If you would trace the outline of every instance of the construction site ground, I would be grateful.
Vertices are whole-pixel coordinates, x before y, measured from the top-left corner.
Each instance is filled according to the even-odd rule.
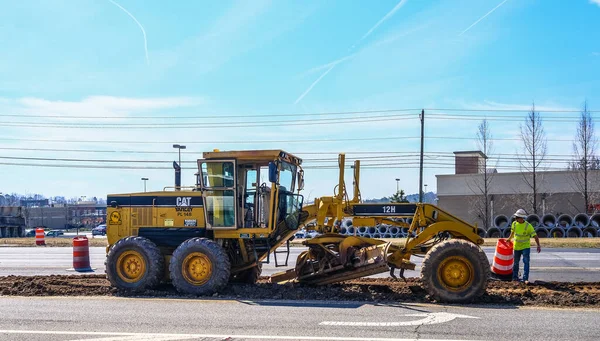
[[[540,241],[542,247],[563,248],[600,248],[600,238],[542,238]],[[4,246],[13,247],[26,247],[35,246],[35,238],[0,238],[0,247]],[[44,239],[47,247],[72,247],[72,236],[65,236],[67,237],[49,238]],[[106,237],[102,236],[98,236],[94,237],[88,236],[89,247],[104,247],[108,246]],[[382,239],[397,245],[403,245],[407,239],[399,238],[393,239]],[[485,238],[483,246],[495,246],[498,239],[492,238]],[[293,246],[301,246],[304,239],[293,239],[290,244]],[[536,244],[532,240],[532,245]]]
[[[349,281],[343,283],[316,287],[293,283],[279,285],[268,283],[268,277],[261,277],[256,285],[242,284],[231,284],[219,294],[215,294],[211,299],[260,300],[268,299],[275,300],[302,300],[355,301],[375,303],[436,303],[423,289],[418,278],[409,278],[406,282],[389,278],[368,278]],[[155,289],[135,294],[121,292],[112,287],[103,274],[87,275],[15,276],[0,277],[0,295],[5,296],[106,296],[129,297],[191,298],[188,296],[179,294],[171,285],[165,284]],[[471,304],[484,305],[493,305],[573,307],[600,307],[600,283],[575,283],[537,282],[528,284],[490,280],[486,294]]]

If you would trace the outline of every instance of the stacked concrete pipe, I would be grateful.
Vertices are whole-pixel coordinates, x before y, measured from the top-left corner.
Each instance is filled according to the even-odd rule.
[[[535,229],[536,234],[538,237],[539,238],[546,238],[550,237],[550,232],[545,226],[541,225]]]
[[[590,224],[590,225],[583,229],[583,237],[589,238],[593,238],[598,237],[599,231],[598,229]]]
[[[481,238],[485,238],[486,236],[486,230],[480,227],[477,228],[477,233]]]
[[[582,230],[589,226],[590,224],[590,218],[587,214],[583,213],[580,213],[574,216],[574,221],[573,225],[578,227]]]
[[[550,233],[551,237],[556,238],[564,238],[566,234],[565,229],[559,226],[556,226],[550,230]]]
[[[541,223],[540,221],[540,217],[536,214],[530,214],[526,219],[527,223],[528,222],[535,228],[539,227]]]
[[[572,226],[573,224],[573,217],[567,214],[563,214],[559,216],[557,220],[557,225],[561,227],[566,230]]]
[[[377,230],[380,235],[384,235],[388,233],[388,229],[389,230],[387,225],[379,225],[377,229]]]
[[[498,229],[499,230],[503,230],[509,226],[509,219],[507,216],[503,215],[499,215],[494,218],[494,227]]]
[[[501,238],[502,236],[502,232],[499,228],[495,227],[492,227],[488,229],[486,236],[489,238]]]
[[[340,234],[344,235],[348,235],[349,234],[348,231],[347,227],[343,226],[341,226],[340,229]]]
[[[572,225],[574,226],[569,227],[566,232],[566,236],[569,238],[579,238],[583,237],[583,233],[582,229],[577,226]]]
[[[590,218],[590,226],[596,228],[596,229],[600,229],[600,213],[595,213],[597,214],[593,214]]]
[[[584,231],[590,224],[590,218],[587,214],[583,213],[579,213],[573,217],[573,221],[572,226],[567,229],[567,237],[572,238],[580,238],[584,236]]]
[[[399,238],[400,236],[400,228],[399,228],[395,226],[391,226],[389,229],[389,234],[391,234],[392,238]]]
[[[550,230],[551,229],[555,227],[556,227],[557,220],[555,216],[551,214],[547,214],[542,217],[541,224]]]

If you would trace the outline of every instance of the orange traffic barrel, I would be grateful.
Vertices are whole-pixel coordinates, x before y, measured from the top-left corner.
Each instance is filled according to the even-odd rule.
[[[494,274],[502,276],[512,275],[513,271],[514,260],[513,253],[513,243],[508,241],[505,239],[498,239],[492,265],[491,270]]]
[[[82,272],[93,271],[90,265],[89,252],[89,245],[87,237],[83,236],[78,236],[73,239],[73,268],[75,271]]]
[[[35,231],[35,241],[36,245],[41,246],[45,246],[45,233],[43,228],[39,228],[38,226]]]

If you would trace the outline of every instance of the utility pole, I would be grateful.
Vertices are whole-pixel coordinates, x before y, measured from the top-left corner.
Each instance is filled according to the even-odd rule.
[[[399,190],[399,183],[400,179],[398,178],[395,179],[397,183],[397,193],[401,192]]]
[[[422,109],[422,111],[420,115],[421,129],[421,134],[420,161],[420,166],[419,185],[419,202],[423,202],[423,165],[424,143],[424,109]]]
[[[147,179],[149,178],[143,177],[141,179],[144,183],[144,192],[146,192],[146,181],[150,179]]]

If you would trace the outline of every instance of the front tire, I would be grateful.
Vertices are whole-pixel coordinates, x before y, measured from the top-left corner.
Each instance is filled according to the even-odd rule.
[[[175,288],[180,292],[185,294],[202,295],[210,295],[215,293],[227,285],[230,275],[230,261],[224,250],[216,243],[210,239],[202,238],[193,238],[187,240],[178,247],[173,253],[169,267],[171,280]]]
[[[146,238],[142,237],[127,237],[118,241],[110,248],[105,262],[107,278],[113,286],[123,290],[135,292],[151,288],[159,284],[164,270],[164,259],[158,247],[152,242]]]
[[[480,247],[473,243],[465,240],[453,239],[437,244],[428,252],[423,261],[421,276],[424,287],[433,298],[440,301],[452,303],[461,303],[471,301],[483,295],[486,289],[489,276],[489,262],[486,255]]]

